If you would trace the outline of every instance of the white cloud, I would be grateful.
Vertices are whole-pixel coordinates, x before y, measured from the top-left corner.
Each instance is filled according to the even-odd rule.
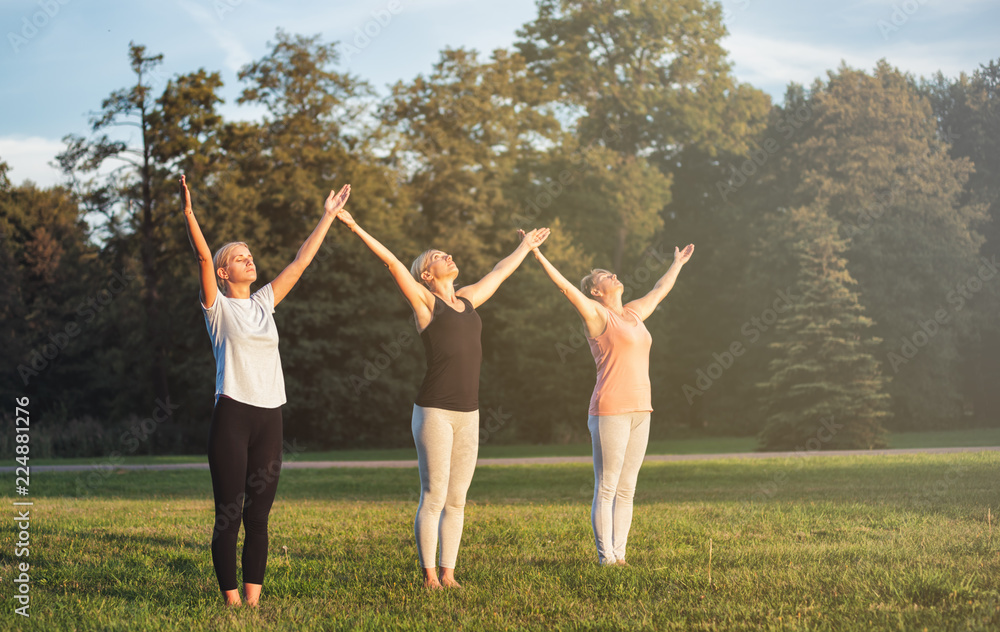
[[[217,12],[213,13],[202,6],[188,0],[180,0],[179,5],[202,29],[224,53],[224,66],[233,71],[237,71],[244,65],[253,60],[253,56],[236,35],[229,29],[223,27],[222,24],[228,13]],[[222,3],[217,6],[229,8],[228,4]],[[236,6],[233,10],[240,10]]]
[[[823,46],[747,34],[737,32],[728,37],[722,44],[730,51],[730,59],[734,61],[734,71],[741,81],[747,82],[773,93],[774,87],[782,87],[793,81],[808,86],[818,77],[825,77],[825,70],[836,69],[844,60],[849,66],[865,68],[875,65],[869,56],[846,52],[843,47]]]
[[[976,46],[964,41],[936,41],[931,48],[921,42],[913,42],[901,41],[891,46],[882,46],[872,51],[869,56],[873,61],[884,57],[890,64],[914,75],[928,77],[940,71],[949,77],[956,77],[962,72],[970,73],[976,69],[976,65],[970,66],[967,61]],[[982,59],[989,59],[987,47],[983,47]],[[874,65],[874,61],[868,64],[868,68]]]
[[[919,77],[929,77],[940,71],[949,77],[956,77],[962,72],[972,72],[976,67],[969,67],[966,60],[969,56],[970,43],[958,40],[935,42],[931,48],[920,42],[901,41],[890,44],[878,43],[865,49],[856,46],[850,47],[807,43],[750,34],[736,31],[723,42],[734,65],[734,73],[740,80],[759,87],[780,100],[788,83],[795,82],[808,88],[816,78],[826,79],[827,71],[836,71],[843,61],[850,67],[870,72],[883,57],[891,65]]]
[[[996,0],[950,0],[946,2],[932,2],[928,0],[862,0],[854,3],[854,7],[869,7],[885,13],[886,17],[898,9],[908,15],[914,15],[920,11],[927,10],[937,15],[963,15],[971,12],[980,11],[984,8],[990,8]]]
[[[0,159],[8,164],[12,169],[7,173],[12,183],[19,184],[26,180],[30,180],[43,188],[61,184],[64,180],[60,170],[47,164],[55,161],[56,155],[65,149],[65,144],[60,140],[49,139],[40,137],[8,137],[0,137]]]

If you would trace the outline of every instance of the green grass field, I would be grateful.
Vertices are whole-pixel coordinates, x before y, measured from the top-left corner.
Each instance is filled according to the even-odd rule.
[[[980,428],[962,430],[901,433],[889,435],[889,448],[918,448],[1000,446],[1000,428]],[[758,445],[755,437],[685,437],[685,438],[651,440],[646,454],[714,454],[752,452]],[[559,445],[499,445],[487,442],[480,447],[480,458],[504,458],[558,456],[591,456],[591,443]],[[412,447],[393,449],[336,450],[319,452],[304,452],[293,456],[298,461],[321,461],[416,460],[416,450]],[[207,456],[201,455],[144,456],[124,456],[115,464],[157,464],[207,462]],[[108,463],[108,458],[88,458],[84,459],[32,459],[33,465],[76,464],[93,464]]]
[[[649,463],[641,471],[627,568],[598,568],[589,523],[592,471],[587,465],[479,467],[471,489],[457,576],[464,589],[433,593],[421,588],[411,527],[416,505],[416,469],[287,470],[283,473],[271,520],[270,561],[261,608],[228,611],[221,607],[210,559],[211,489],[207,471],[121,471],[106,474],[40,473],[31,478],[31,618],[13,615],[14,602],[6,592],[2,630],[336,630],[998,630],[1000,621],[1000,533],[994,534],[1000,453],[800,458]],[[14,576],[12,539],[0,551],[5,579]]]

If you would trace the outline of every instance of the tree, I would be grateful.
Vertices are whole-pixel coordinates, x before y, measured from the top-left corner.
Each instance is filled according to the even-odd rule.
[[[980,67],[970,76],[963,73],[952,81],[939,73],[930,81],[921,81],[920,90],[929,100],[938,123],[938,135],[948,143],[949,154],[957,161],[967,157],[975,167],[966,183],[967,201],[985,205],[991,221],[982,228],[985,239],[984,248],[987,252],[993,252],[1000,248],[1000,222],[995,220],[1000,214],[1000,59]]]
[[[801,297],[775,324],[777,340],[768,345],[776,356],[770,363],[770,379],[757,385],[762,392],[766,424],[760,436],[761,448],[770,450],[867,449],[885,447],[883,422],[889,415],[889,398],[884,388],[886,382],[872,353],[881,341],[869,335],[872,324],[851,286],[856,284],[847,271],[847,263],[842,254],[846,249],[844,241],[836,236],[837,225],[819,208],[800,207],[786,211],[786,217],[776,217],[783,239],[774,245],[781,250],[788,246],[798,276],[793,290]]]
[[[802,87],[790,83],[783,102],[768,109],[765,125],[745,137],[746,153],[721,152],[713,156],[701,147],[686,148],[676,178],[685,186],[675,188],[676,198],[668,208],[668,228],[691,235],[692,242],[703,245],[696,266],[685,267],[685,282],[674,289],[668,308],[675,304],[686,306],[666,321],[683,335],[676,335],[668,391],[674,398],[664,408],[675,413],[679,422],[716,433],[760,433],[764,422],[755,403],[759,396],[755,383],[768,367],[767,345],[773,341],[776,316],[796,303],[790,288],[796,280],[796,266],[790,254],[774,250],[774,213],[789,204],[791,186],[784,178],[796,165],[784,163],[783,156],[808,135],[802,124],[811,116]]]
[[[483,314],[484,338],[489,340],[482,374],[481,421],[481,441],[514,440],[529,443],[562,443],[585,440],[587,433],[587,418],[589,402],[595,381],[595,365],[586,340],[586,331],[574,308],[550,281],[539,264],[529,257],[490,302],[495,304]],[[551,224],[552,234],[541,248],[546,255],[569,279],[590,273],[592,258],[574,243],[572,236],[557,218]]]
[[[115,352],[106,348],[118,331],[111,314],[118,314],[115,298],[128,287],[128,270],[120,281],[92,243],[79,201],[64,186],[40,190],[32,183],[12,187],[6,176],[8,166],[0,161],[0,263],[4,271],[0,283],[0,316],[5,324],[0,340],[0,355],[8,359],[8,368],[0,382],[0,393],[9,399],[27,394],[36,400],[40,411],[59,423],[67,416],[97,415],[113,398],[108,397],[109,375],[93,369],[95,364],[112,361]]]
[[[644,264],[663,224],[660,212],[671,199],[671,180],[643,157],[628,156],[599,145],[583,146],[574,138],[566,138],[543,160],[521,168],[523,198],[532,201],[535,221],[550,222],[557,217],[598,267],[615,269],[622,279],[633,279],[635,271]],[[628,282],[626,292],[638,292],[637,284]]]
[[[982,256],[989,260],[1000,252],[1000,60],[982,66],[970,76],[963,73],[956,79],[947,79],[940,72],[930,81],[921,81],[920,90],[930,101],[937,119],[939,136],[948,142],[950,156],[955,160],[969,159],[975,167],[966,182],[963,201],[985,207],[988,220],[980,228],[984,239],[981,249]],[[1000,327],[995,316],[1000,310],[1000,288],[994,283],[988,283],[971,307],[972,316],[969,331],[960,340],[966,415],[994,424],[1000,415],[1000,394],[994,386],[1000,378],[1000,365],[995,361],[1000,353]]]
[[[105,217],[102,227],[105,249],[113,253],[118,267],[134,256],[139,262],[141,290],[140,317],[135,324],[141,334],[126,351],[141,374],[148,375],[148,389],[138,388],[132,403],[132,412],[146,413],[153,396],[167,403],[172,392],[169,385],[173,314],[165,288],[174,287],[176,261],[185,250],[170,221],[177,211],[177,195],[173,168],[179,164],[205,165],[211,158],[211,141],[221,122],[214,109],[221,100],[215,92],[222,86],[218,74],[201,71],[168,82],[158,100],[154,94],[154,82],[162,76],[157,69],[162,62],[162,55],[148,55],[144,46],[130,43],[129,57],[136,84],[114,92],[102,102],[101,111],[91,117],[92,139],[71,135],[66,137],[67,149],[57,157],[64,172],[76,179],[80,175],[97,172],[108,160],[118,165],[106,176],[97,176],[79,185],[90,209]],[[118,127],[138,129],[139,141],[113,139],[108,132]]]
[[[717,183],[728,180],[731,164],[740,165],[756,147],[752,142],[763,131],[770,101],[765,93],[735,79],[720,40],[726,35],[719,5],[698,0],[641,2],[630,0],[547,0],[539,3],[538,17],[519,31],[518,48],[533,70],[550,88],[543,96],[557,103],[575,138],[553,157],[588,165],[573,188],[553,211],[599,264],[633,280],[635,293],[647,290],[637,277],[654,268],[666,269],[673,246],[690,242],[703,244],[696,266],[690,266],[659,317],[648,325],[664,354],[653,353],[654,405],[668,421],[713,428],[743,429],[745,403],[719,396],[726,390],[713,386],[712,393],[690,399],[683,394],[685,385],[693,386],[696,369],[712,361],[713,354],[728,348],[741,324],[738,318],[753,297],[740,282],[746,260],[737,255],[744,247],[745,208],[717,195]]]
[[[402,183],[413,205],[406,227],[422,250],[433,246],[453,254],[461,271],[459,283],[470,283],[485,274],[517,245],[516,230],[546,225],[553,218],[533,204],[533,196],[543,190],[539,170],[560,131],[553,114],[539,106],[542,84],[527,70],[522,56],[498,49],[483,61],[475,51],[446,49],[430,74],[396,85],[381,110],[382,119],[391,133],[390,163],[404,178]],[[483,363],[480,396],[483,441],[503,437],[550,438],[553,426],[561,424],[565,391],[559,393],[556,400],[539,398],[538,367],[534,358],[557,342],[562,323],[548,319],[551,292],[547,279],[531,275],[531,262],[526,262],[479,311],[483,321]],[[566,383],[564,373],[541,390],[556,391]],[[549,240],[553,242],[570,238],[564,234]],[[536,387],[529,392],[523,388],[529,383]],[[553,353],[548,360],[559,361]]]
[[[531,68],[551,89],[546,96],[575,107],[577,138],[581,146],[602,145],[628,158],[652,156],[668,175],[676,169],[677,159],[687,147],[700,147],[714,156],[727,151],[744,152],[748,135],[766,111],[766,96],[734,80],[720,40],[726,34],[719,5],[696,0],[646,2],[637,0],[541,0],[538,5],[538,17],[520,30],[517,46]],[[622,221],[615,229],[614,270],[622,271],[632,230]],[[648,214],[659,215],[663,207],[647,207]],[[607,167],[616,168],[617,161],[610,161]]]
[[[825,209],[847,241],[845,255],[851,275],[858,281],[859,299],[876,323],[873,333],[884,341],[878,353],[894,376],[890,388],[897,427],[945,427],[963,414],[957,339],[968,327],[967,301],[975,300],[974,296],[955,301],[958,289],[976,273],[981,236],[975,231],[984,218],[982,206],[963,201],[963,187],[973,166],[966,160],[950,158],[948,144],[938,136],[937,125],[928,101],[920,96],[911,79],[882,61],[871,74],[845,67],[830,73],[826,82],[818,81],[801,101],[805,113],[800,127],[775,158],[762,190],[788,208],[806,206]]]
[[[445,49],[429,77],[419,76],[410,84],[397,83],[381,110],[382,121],[393,130],[391,164],[406,177],[405,184],[415,204],[414,222],[409,228],[419,243],[440,248],[453,254],[462,267],[464,280],[477,278],[489,270],[515,239],[516,224],[510,217],[521,210],[517,199],[507,192],[517,187],[515,172],[519,163],[537,158],[559,128],[553,117],[538,107],[541,84],[527,72],[523,57],[498,49],[486,61],[480,61],[476,52],[462,49]]]
[[[363,81],[335,69],[340,57],[336,44],[323,42],[319,36],[293,36],[279,30],[269,52],[239,71],[245,86],[239,102],[263,107],[266,112],[261,123],[229,125],[224,145],[232,168],[212,186],[216,199],[209,213],[221,224],[211,230],[227,234],[227,242],[245,236],[258,260],[259,278],[263,281],[276,275],[292,258],[322,211],[322,202],[330,190],[349,182],[356,193],[349,203],[351,215],[401,257],[416,253],[405,230],[409,220],[406,199],[394,185],[396,175],[374,156],[382,131],[371,124],[371,88]],[[354,447],[362,445],[405,445],[410,432],[407,424],[420,370],[415,331],[406,306],[389,276],[369,251],[337,222],[319,254],[275,316],[281,336],[281,353],[287,393],[286,430],[289,437],[325,447]],[[247,216],[230,212],[241,204]]]

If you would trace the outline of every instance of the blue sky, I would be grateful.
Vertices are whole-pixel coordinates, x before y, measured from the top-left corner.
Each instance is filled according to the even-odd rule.
[[[235,76],[241,66],[265,54],[277,28],[352,44],[366,31],[375,36],[346,59],[343,68],[369,81],[384,94],[387,85],[429,72],[443,47],[466,47],[485,52],[514,43],[516,29],[536,16],[535,0],[365,0],[354,2],[303,0],[138,0],[113,2],[105,0],[5,0],[0,6],[0,24],[5,39],[0,45],[0,104],[0,158],[10,164],[13,182],[30,179],[44,186],[58,183],[62,176],[47,164],[63,148],[63,135],[88,133],[88,116],[111,91],[131,84],[127,53],[130,40],[145,45],[150,53],[164,53],[161,79],[202,68],[222,73],[226,103],[221,109],[226,118],[254,118],[258,113],[234,104],[241,87]],[[871,69],[880,57],[916,76],[928,76],[939,70],[952,77],[1000,57],[996,31],[1000,23],[1000,3],[995,0],[854,0],[818,2],[814,0],[722,0],[729,35],[724,41],[737,78],[767,92],[779,102],[789,81],[807,84],[844,62],[855,68]]]

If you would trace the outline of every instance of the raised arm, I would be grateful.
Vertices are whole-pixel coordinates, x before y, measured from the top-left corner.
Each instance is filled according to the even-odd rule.
[[[349,184],[344,186],[336,195],[332,189],[324,204],[324,213],[316,227],[299,249],[295,258],[280,274],[271,281],[272,290],[274,295],[274,306],[278,305],[288,294],[300,278],[318,251],[329,229],[337,215],[343,208],[349,197],[351,188]]]
[[[456,291],[456,295],[467,298],[475,308],[486,302],[506,279],[516,270],[530,251],[543,243],[550,233],[549,228],[542,228],[533,230],[526,234],[515,250],[509,255],[496,264],[492,270],[476,283],[463,287]]]
[[[428,326],[432,320],[435,297],[425,286],[415,280],[406,266],[386,247],[360,227],[350,214],[344,209],[337,217],[350,228],[381,261],[389,270],[397,285],[413,311],[418,329],[422,330]]]
[[[193,212],[190,193],[186,184],[186,177],[182,175],[180,181],[184,198],[184,213],[188,237],[196,256],[199,267],[199,277],[201,289],[200,298],[202,305],[206,308],[211,308],[214,304],[218,290],[211,252]]]
[[[637,313],[642,320],[646,319],[671,290],[683,266],[692,256],[694,249],[694,244],[689,244],[682,252],[675,246],[674,261],[666,272],[656,283],[650,292],[646,295],[625,305]]]
[[[542,253],[537,247],[533,252],[536,259],[541,264],[543,269],[556,286],[566,297],[578,311],[586,326],[590,337],[595,337],[601,334],[606,327],[607,317],[605,309],[594,300],[590,299],[572,283],[568,281]]]

